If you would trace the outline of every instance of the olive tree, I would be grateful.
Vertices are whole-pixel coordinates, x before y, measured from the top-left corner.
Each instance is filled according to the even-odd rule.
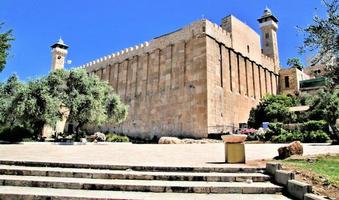
[[[323,3],[327,11],[326,17],[322,18],[317,15],[313,17],[313,24],[301,29],[304,34],[304,40],[303,44],[300,48],[300,53],[310,52],[315,53],[315,55],[311,62],[312,65],[318,64],[325,65],[327,71],[326,75],[329,79],[331,84],[330,85],[332,89],[339,84],[339,76],[338,57],[339,37],[338,33],[339,31],[338,0],[322,0]]]
[[[56,122],[67,116],[67,122],[75,125],[75,132],[78,134],[81,128],[87,124],[99,125],[106,122],[120,123],[126,119],[128,111],[128,107],[120,99],[114,92],[107,82],[101,81],[97,76],[89,76],[84,69],[75,69],[70,71],[58,70],[51,72],[48,76],[33,80],[24,83],[20,82],[16,76],[10,77],[6,83],[0,84],[0,124],[13,125],[24,125],[33,129],[36,134],[41,136],[44,126],[48,125],[55,128]]]
[[[3,71],[4,68],[6,64],[6,60],[8,56],[8,51],[11,47],[10,41],[14,40],[14,39],[12,35],[12,30],[9,30],[2,33],[0,32],[0,72]],[[0,22],[0,31],[4,23],[2,23]]]
[[[310,119],[317,120],[325,120],[328,124],[332,131],[331,130],[332,135],[332,138],[336,140],[336,142],[339,142],[339,131],[337,126],[336,128],[336,120],[339,119],[339,89],[335,89],[332,91],[319,91],[318,94],[312,100],[309,111],[308,110],[307,114]]]
[[[0,86],[0,125],[3,126],[13,126],[17,124],[15,123],[22,123],[19,120],[18,115],[21,115],[19,107],[17,107],[13,101],[19,93],[21,93],[26,89],[26,85],[25,85],[21,82],[20,81],[16,75],[11,75],[5,83],[1,83]]]
[[[63,74],[62,72],[55,71],[50,75],[50,79],[55,79],[50,83],[57,83],[55,89],[55,94],[60,96],[63,107],[67,108],[68,114],[67,119],[68,123],[75,125],[75,131],[77,135],[83,126],[87,124],[92,124],[99,125],[106,122],[119,123],[125,120],[128,112],[128,108],[114,92],[111,86],[109,86],[107,82],[101,80],[96,76],[89,76],[85,69],[74,69]],[[62,76],[62,78],[55,78]]]

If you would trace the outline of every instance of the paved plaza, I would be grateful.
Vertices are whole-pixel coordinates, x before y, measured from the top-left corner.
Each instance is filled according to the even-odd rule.
[[[212,144],[171,144],[167,145],[161,144],[142,144],[120,143],[89,144],[81,145],[60,145],[49,143],[27,143],[21,144],[0,145],[0,160],[16,160],[35,161],[58,162],[69,162],[76,163],[99,164],[124,165],[129,165],[172,166],[184,166],[223,167],[227,166],[224,162],[224,146],[222,143]],[[287,144],[246,144],[246,156],[247,164],[252,165],[262,165],[262,162],[254,162],[254,160],[271,159],[278,155],[277,149]],[[326,144],[304,144],[304,155],[308,155],[325,154],[329,153],[334,154],[339,154],[339,146]]]
[[[224,164],[224,143],[206,144],[142,144],[120,143],[59,144],[47,143],[24,143],[16,144],[0,145],[0,169],[1,173],[0,178],[0,199],[30,199],[34,197],[64,199],[191,199],[259,199],[268,200],[279,199],[291,199],[281,194],[283,187],[270,182],[270,177],[261,171],[265,164],[262,159],[271,159],[277,155],[277,149],[285,144],[245,144],[247,160],[246,165],[240,164]],[[304,155],[326,154],[339,154],[339,147],[327,144],[304,144]]]

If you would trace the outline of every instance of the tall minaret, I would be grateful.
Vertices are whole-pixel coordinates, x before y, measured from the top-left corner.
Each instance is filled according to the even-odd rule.
[[[272,13],[270,9],[266,7],[266,8],[262,17],[258,19],[262,33],[261,37],[262,49],[263,54],[264,54],[274,59],[275,65],[277,67],[279,67],[279,62],[278,45],[277,38],[278,20]]]
[[[65,58],[68,52],[68,50],[67,52],[68,47],[61,38],[56,43],[51,46],[52,50],[52,58],[51,71],[53,71],[59,69],[63,69],[64,67],[65,62]]]

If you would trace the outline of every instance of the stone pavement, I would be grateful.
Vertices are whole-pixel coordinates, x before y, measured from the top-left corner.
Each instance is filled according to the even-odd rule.
[[[9,194],[16,194],[15,199],[19,195],[23,200],[25,196],[29,199],[33,199],[33,196],[42,196],[50,197],[51,193],[54,197],[49,199],[55,199],[66,200],[64,199],[80,200],[93,198],[97,200],[102,199],[140,199],[159,200],[159,199],[166,200],[181,199],[204,200],[245,200],[249,199],[254,200],[286,200],[291,199],[282,195],[274,194],[262,194],[258,195],[254,194],[207,194],[185,193],[163,193],[141,192],[110,191],[71,190],[67,189],[41,188],[25,187],[0,186],[0,197],[8,198]]]
[[[148,144],[113,143],[76,145],[57,145],[49,143],[26,143],[22,144],[0,145],[0,160],[18,160],[35,161],[58,162],[86,163],[91,164],[131,165],[168,166],[183,166],[222,167],[229,166],[224,163],[224,146],[222,143],[214,144],[172,144],[168,145]],[[277,155],[277,149],[286,144],[246,144],[246,154],[247,164],[252,165],[258,165],[252,160],[271,159]],[[332,153],[339,153],[339,146],[326,144],[304,144],[304,155],[310,155]]]
[[[224,147],[223,143],[213,144],[184,144],[172,145],[116,143],[89,144],[83,145],[63,145],[48,143],[25,143],[23,144],[0,145],[0,199],[31,199],[35,198],[46,199],[80,199],[179,199],[260,199],[264,200],[279,199],[290,199],[281,194],[283,187],[270,182],[270,177],[264,174],[262,170],[264,163],[254,160],[270,159],[277,155],[277,150],[282,144],[246,144],[247,165],[237,164],[224,164]],[[339,153],[339,146],[333,146],[326,144],[304,144],[304,151],[306,155],[331,153]]]

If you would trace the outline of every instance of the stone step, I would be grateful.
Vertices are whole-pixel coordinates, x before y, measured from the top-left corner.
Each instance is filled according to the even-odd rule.
[[[199,166],[195,167],[189,166],[183,166],[179,167],[175,166],[137,166],[121,165],[99,164],[75,163],[48,162],[42,161],[24,161],[20,160],[16,161],[10,160],[0,160],[0,165],[9,165],[28,166],[51,167],[79,168],[105,169],[118,170],[125,170],[130,169],[136,171],[166,171],[171,172],[169,171],[176,172],[180,171],[187,172],[212,172],[233,173],[242,172],[246,173],[250,173],[263,172],[264,168],[253,166],[249,166],[241,164],[242,165],[230,165],[226,167],[225,166],[215,167],[205,167]]]
[[[259,194],[261,195],[253,194],[206,194],[184,193],[164,193],[142,192],[109,191],[87,190],[61,189],[48,188],[26,187],[0,186],[0,199],[13,200],[30,200],[34,199],[45,200],[93,200],[98,200],[102,199],[109,200],[119,200],[128,199],[132,200],[136,199],[159,200],[157,199],[168,200],[178,199],[197,200],[222,200],[243,200],[247,199],[256,200],[289,200],[289,198],[279,194]]]
[[[9,186],[26,186],[31,187],[54,188],[74,189],[97,190],[133,191],[146,192],[159,192],[196,193],[232,193],[255,194],[273,194],[282,191],[282,187],[273,184],[269,182],[255,182],[251,183],[241,182],[215,182],[193,181],[180,181],[138,180],[105,179],[72,178],[64,177],[53,177],[31,176],[0,175],[0,185]]]
[[[47,167],[30,167],[24,166],[4,165],[0,165],[0,174],[5,175],[13,175],[36,176],[64,177],[79,178],[111,179],[120,179],[143,180],[158,180],[181,181],[202,181],[225,182],[244,182],[248,181],[259,182],[270,181],[270,176],[259,173],[230,173],[208,172],[168,172],[146,171],[120,170],[89,169],[83,168],[69,168]]]

